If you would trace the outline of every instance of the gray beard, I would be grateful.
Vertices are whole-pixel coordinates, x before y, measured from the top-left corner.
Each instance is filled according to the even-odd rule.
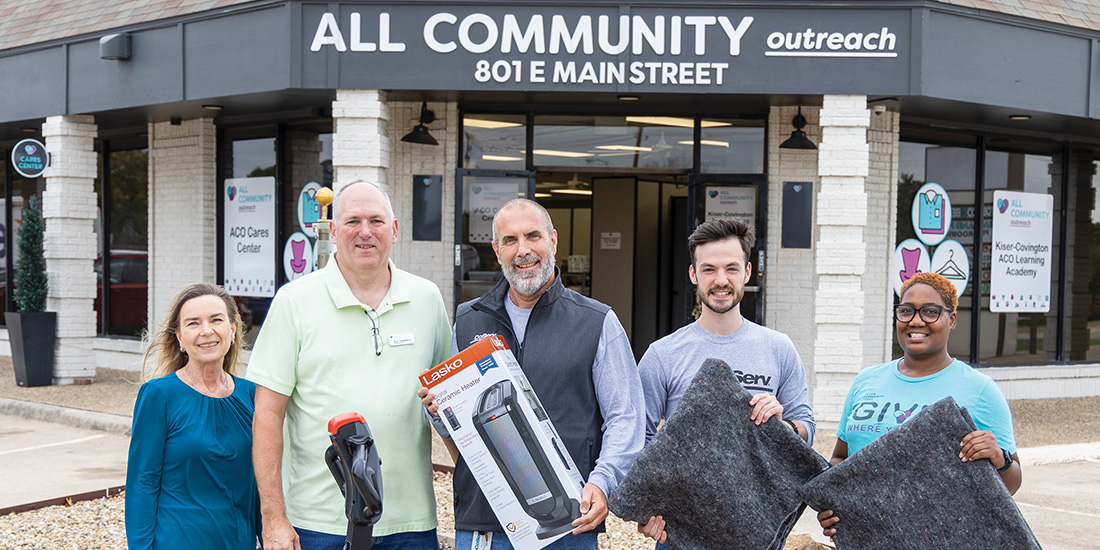
[[[531,296],[535,294],[549,282],[554,273],[555,259],[552,253],[546,261],[541,261],[539,269],[535,272],[525,276],[518,273],[512,265],[502,265],[502,271],[510,286],[523,296]],[[516,259],[522,263],[526,263],[527,259]]]

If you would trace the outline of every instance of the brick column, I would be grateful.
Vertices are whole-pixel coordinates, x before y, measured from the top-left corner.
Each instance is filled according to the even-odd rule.
[[[185,120],[179,126],[166,122],[149,124],[149,282],[149,324],[155,328],[164,318],[175,294],[185,285],[196,282],[216,282],[217,222],[216,133],[212,118]]]
[[[97,166],[93,143],[98,131],[93,117],[85,115],[50,116],[42,126],[47,149],[51,156],[51,165],[45,173],[46,187],[42,197],[45,237],[44,247],[48,277],[47,310],[57,312],[58,323],[54,380],[55,384],[89,383],[96,374],[92,342],[96,332],[93,304],[96,292],[94,265],[97,247],[94,224],[97,212],[96,195],[93,187]]]
[[[815,271],[818,277],[818,286],[814,298],[814,316],[816,327],[814,346],[814,368],[818,381],[813,404],[819,427],[835,428],[839,419],[845,394],[855,375],[864,365],[864,344],[867,337],[863,332],[867,306],[862,277],[867,268],[868,246],[863,237],[868,216],[868,195],[864,185],[869,173],[869,150],[867,138],[869,119],[865,96],[825,95],[820,115],[822,138],[819,148],[818,171],[821,181],[817,202],[818,239],[816,243]]]
[[[378,90],[337,90],[337,97],[333,104],[334,137],[333,142],[334,191],[345,184],[361,179],[382,185],[390,193],[387,170],[390,165],[390,141],[387,133],[390,115],[389,108],[386,102],[386,92]]]

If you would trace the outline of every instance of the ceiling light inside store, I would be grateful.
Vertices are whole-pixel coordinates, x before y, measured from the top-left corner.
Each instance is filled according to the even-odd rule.
[[[553,196],[553,195],[549,193],[545,193],[537,192],[534,195],[535,198],[549,198]]]
[[[551,190],[551,193],[556,194],[563,194],[586,195],[592,195],[592,190],[574,189],[566,188],[568,189],[557,189]]]
[[[714,140],[704,140],[706,139],[698,141],[702,145],[706,145],[720,147],[729,148],[729,142]],[[678,141],[679,144],[688,145],[692,145],[694,142],[691,140]]]
[[[656,116],[626,116],[626,122],[631,123],[644,124],[690,128],[694,128],[694,120],[687,118]],[[708,120],[702,120],[700,124],[704,128],[731,126],[733,123]]]
[[[223,105],[210,104],[206,104],[208,105],[202,105],[202,108],[206,110],[218,111],[223,109]]]
[[[536,155],[552,156],[556,157],[573,158],[579,158],[592,157],[592,153],[586,153],[570,151],[551,150],[541,149],[537,149],[532,152]]]
[[[618,99],[622,101],[635,101],[640,100],[640,96],[636,95],[628,94],[623,94],[625,95],[620,95],[619,94]]]
[[[32,127],[23,127],[19,129],[22,131],[20,132],[29,133],[37,133],[39,129]]]
[[[1019,121],[1026,120],[1030,120],[1032,116],[1028,115],[1022,115],[1016,114],[1018,115],[1011,115],[1009,116],[1010,120],[1015,120]]]
[[[601,145],[599,146],[595,146],[596,149],[608,150],[613,151],[635,151],[648,152],[653,149],[650,147],[635,146],[623,145]]]
[[[498,155],[487,154],[482,156],[482,160],[508,162],[512,161],[520,161],[524,159],[521,157],[506,156]]]
[[[466,118],[462,121],[464,126],[487,129],[495,129],[517,127],[523,126],[523,123],[480,119]]]

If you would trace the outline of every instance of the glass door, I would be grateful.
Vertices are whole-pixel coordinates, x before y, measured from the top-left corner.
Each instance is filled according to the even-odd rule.
[[[766,177],[762,174],[691,174],[689,186],[689,201],[693,214],[689,217],[688,236],[700,224],[711,219],[726,217],[740,219],[755,227],[756,235],[756,244],[751,251],[749,261],[752,265],[752,276],[745,288],[745,295],[741,302],[740,311],[744,317],[761,325],[765,324],[764,306],[766,230],[767,225],[766,218],[767,207]],[[693,287],[686,295],[686,309],[695,317],[699,306]]]
[[[509,172],[489,170],[457,169],[456,180],[459,192],[456,199],[455,263],[455,305],[480,297],[496,283],[502,275],[492,245],[492,226],[495,215],[499,208],[509,201],[518,198],[533,198],[535,190],[535,172],[519,171]]]

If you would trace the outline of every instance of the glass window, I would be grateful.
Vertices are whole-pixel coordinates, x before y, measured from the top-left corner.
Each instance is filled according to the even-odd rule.
[[[108,215],[104,216],[102,210],[96,227],[99,254],[94,262],[97,276],[97,289],[94,307],[97,317],[97,330],[106,334],[125,336],[140,336],[146,326],[148,305],[148,149],[109,151],[107,182],[96,181],[96,192],[100,197],[100,204],[106,206]],[[109,254],[103,254],[103,241],[100,237],[105,218],[109,220],[106,243]],[[107,202],[102,201],[103,189],[108,189],[109,195]],[[108,311],[108,322],[104,325],[104,311]],[[105,305],[104,294],[109,297]]]
[[[704,173],[764,173],[764,155],[765,141],[763,120],[713,119],[702,119],[700,123],[701,127],[700,156],[700,171]]]
[[[1049,293],[1051,306],[1047,313],[990,312],[987,298],[983,300],[982,341],[980,360],[983,364],[1025,363],[1036,364],[1056,360],[1058,286],[1058,264],[1060,252],[1055,239],[1061,225],[1061,213],[1058,207],[1062,187],[1060,166],[1055,166],[1053,157],[1019,152],[987,151],[986,159],[984,206],[991,220],[995,190],[1004,190],[1053,195],[1055,207],[1052,223],[1053,234],[1049,236],[1051,247],[1051,279],[1049,287],[1033,289],[1038,293]],[[988,284],[988,275],[983,278]]]
[[[929,144],[903,141],[899,145],[898,170],[898,191],[896,239],[898,245],[909,239],[918,239],[913,225],[912,210],[919,189],[928,182],[940,184],[948,194],[952,209],[952,219],[945,241],[957,240],[966,252],[967,258],[950,258],[951,267],[969,266],[969,282],[960,297],[956,328],[949,339],[949,353],[968,361],[971,354],[972,299],[975,277],[984,276],[983,284],[988,287],[988,271],[983,269],[980,275],[973,265],[974,251],[974,197],[976,165],[976,150],[972,148]],[[988,266],[988,252],[991,223],[987,216],[983,230],[983,265]],[[892,331],[896,357],[903,353],[896,341],[896,333]],[[936,246],[926,246],[920,253],[935,254]]]
[[[1066,289],[1069,298],[1065,301],[1064,332],[1064,358],[1069,361],[1084,361],[1095,362],[1100,360],[1100,211],[1097,207],[1097,196],[1100,185],[1100,162],[1093,160],[1092,154],[1077,153],[1071,157],[1068,211]]]
[[[471,169],[522,170],[526,165],[525,143],[526,139],[526,117],[521,114],[466,114],[463,118],[463,167]]]
[[[228,138],[223,147],[225,173],[224,178],[274,177],[276,173],[275,127],[258,129],[230,130],[226,132]],[[227,284],[226,288],[234,297],[246,328],[245,339],[250,346],[254,342],[270,304],[270,297],[244,296],[236,295],[234,286]],[[230,254],[230,251],[223,250],[223,254]]]
[[[10,285],[8,264],[9,260],[9,250],[14,254],[15,242],[14,235],[8,226],[6,220],[6,212],[8,205],[6,193],[6,185],[0,185],[0,203],[5,207],[0,210],[0,307],[5,311],[12,310],[8,303],[10,296],[8,289]],[[9,156],[9,149],[0,149],[3,154],[0,160],[0,174],[4,174],[15,175],[14,170],[8,174],[7,160]],[[0,314],[0,327],[7,323]]]
[[[11,210],[12,232],[4,226],[4,263],[0,264],[0,269],[4,270],[3,277],[0,281],[3,302],[6,306],[8,311],[18,311],[18,306],[14,303],[13,296],[7,290],[18,285],[16,265],[18,265],[19,255],[17,240],[23,217],[23,209],[29,205],[29,199],[33,196],[39,197],[39,204],[45,184],[45,178],[25,178],[13,169],[1,164],[12,183],[12,197],[3,197],[4,207]],[[11,150],[6,148],[3,162],[7,162]],[[4,222],[4,213],[0,211],[0,223]],[[4,196],[3,190],[0,190],[0,196]],[[0,319],[0,324],[5,322]]]
[[[555,116],[535,116],[533,153],[535,166],[591,168],[596,169],[607,168],[691,169],[692,163],[694,120],[689,118],[650,116]]]

